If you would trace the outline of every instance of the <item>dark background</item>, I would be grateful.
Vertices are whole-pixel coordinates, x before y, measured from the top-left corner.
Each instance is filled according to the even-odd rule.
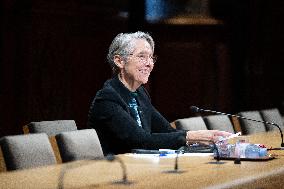
[[[192,116],[189,107],[193,105],[230,113],[236,113],[243,110],[253,110],[277,107],[283,112],[283,86],[284,76],[283,72],[284,30],[283,24],[284,14],[284,1],[278,0],[182,0],[178,1],[168,0],[152,1],[146,0],[42,0],[1,0],[1,15],[0,67],[0,136],[22,133],[22,126],[32,121],[37,121],[63,119],[74,119],[80,129],[86,128],[87,116],[90,104],[97,90],[101,88],[105,80],[111,77],[111,71],[105,59],[111,41],[118,33],[142,30],[151,33],[156,43],[156,54],[160,56],[147,86],[151,95],[153,105],[170,121],[180,118]]]

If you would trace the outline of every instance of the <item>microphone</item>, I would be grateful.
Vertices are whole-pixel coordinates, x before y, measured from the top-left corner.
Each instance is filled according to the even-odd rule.
[[[215,141],[211,140],[195,140],[198,142],[208,143],[212,143],[213,148],[211,147],[213,149],[213,153],[217,155],[213,157],[215,158],[213,159],[216,159],[216,162],[210,162],[210,164],[222,164],[225,162],[220,162],[221,158],[221,155],[217,145]]]
[[[177,173],[178,169],[178,156],[179,152],[177,150],[176,154],[175,163],[174,169]]]
[[[219,150],[215,142],[214,141],[210,141],[213,143],[213,151],[215,148],[216,152],[216,159],[218,163],[220,160],[220,155]]]
[[[241,116],[232,114],[225,113],[212,110],[207,109],[203,109],[196,106],[191,106],[190,108],[192,112],[197,113],[201,112],[199,113],[205,112],[217,114],[222,115],[226,115],[232,117],[236,117],[242,119],[248,120],[251,121],[258,122],[270,125],[276,126],[279,130],[281,138],[281,147],[284,147],[283,138],[283,134],[281,129],[279,125],[275,123],[271,122],[264,121],[260,120],[257,120]],[[280,149],[284,149],[284,148],[280,148]]]
[[[174,174],[178,173],[178,174],[186,172],[185,170],[180,170],[178,164],[178,158],[180,153],[182,153],[182,150],[177,150],[175,151],[176,155],[175,158],[174,169],[165,171],[163,172],[168,173],[174,173]]]
[[[128,185],[134,183],[130,181],[129,181],[127,177],[127,172],[126,167],[124,163],[121,158],[118,157],[113,155],[114,154],[109,154],[104,158],[109,161],[114,161],[114,160],[118,161],[122,169],[123,176],[122,180],[116,181],[112,183],[117,184],[121,184]]]
[[[134,183],[130,181],[129,181],[127,177],[127,174],[126,167],[123,161],[118,157],[112,154],[108,154],[104,157],[84,157],[84,159],[89,160],[95,160],[99,161],[106,160],[110,162],[115,161],[115,160],[119,162],[122,169],[123,176],[122,180],[111,182],[114,184],[123,184],[128,185]],[[62,164],[62,168],[59,175],[57,189],[64,189],[64,177],[67,171],[67,170],[76,168],[82,166],[81,164]]]

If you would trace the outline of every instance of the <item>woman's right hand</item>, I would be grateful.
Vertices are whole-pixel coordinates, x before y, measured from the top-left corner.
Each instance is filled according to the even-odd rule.
[[[228,137],[232,135],[233,134],[225,131],[213,130],[199,130],[197,131],[188,131],[187,134],[186,139],[188,143],[197,142],[199,141],[204,142],[208,141],[209,142],[216,142],[218,141],[220,137]]]

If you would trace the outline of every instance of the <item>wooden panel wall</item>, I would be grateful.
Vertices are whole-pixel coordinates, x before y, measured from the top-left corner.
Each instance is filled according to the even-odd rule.
[[[190,106],[194,105],[206,108],[217,109],[225,111],[230,110],[231,104],[231,71],[226,32],[225,27],[221,24],[219,25],[188,25],[154,26],[150,29],[154,34],[157,42],[156,47],[158,56],[161,55],[156,65],[151,82],[151,90],[153,100],[158,109],[162,111],[170,121],[179,118],[187,117],[195,115],[190,110]]]
[[[71,1],[39,0],[35,1],[3,0],[1,8],[1,23],[0,108],[0,136],[22,133],[22,126],[32,121],[63,119],[74,119],[80,128],[86,128],[87,115],[92,99],[105,80],[111,76],[110,70],[105,58],[109,44],[117,33],[131,31],[139,29],[151,32],[156,42],[156,49],[159,59],[152,74],[148,87],[154,104],[161,113],[171,122],[175,119],[194,115],[190,111],[189,106],[194,105],[228,112],[277,106],[283,101],[283,76],[281,67],[283,46],[283,25],[281,21],[283,17],[282,5],[272,2],[254,0],[246,1],[237,1],[215,0],[217,8],[217,17],[225,21],[224,24],[187,24],[183,25],[161,24],[145,24],[141,19],[141,15],[132,14],[129,18],[118,16],[118,11],[124,9],[128,1],[123,1],[124,7],[115,6],[116,1]],[[136,11],[137,7],[133,8],[128,10]],[[129,6],[135,6],[132,1]]]
[[[116,34],[123,31],[127,31],[127,24],[126,20],[117,16],[118,13],[116,9],[106,8],[98,3],[85,1],[80,2],[68,1],[62,2],[41,0],[43,1],[6,1],[3,29],[3,55],[2,60],[3,74],[1,78],[1,117],[0,121],[1,129],[1,135],[21,133],[22,126],[32,121],[64,119],[74,119],[80,128],[84,128],[86,124],[87,115],[90,103],[97,90],[101,87],[104,81],[111,76],[111,72],[105,58],[109,44]]]

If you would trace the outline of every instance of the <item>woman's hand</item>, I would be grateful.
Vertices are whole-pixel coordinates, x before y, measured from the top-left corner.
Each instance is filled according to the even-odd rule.
[[[207,142],[205,141],[212,142],[217,142],[220,138],[221,137],[228,137],[232,135],[233,134],[225,131],[213,130],[199,130],[197,131],[188,131],[187,134],[186,139],[188,143],[197,142]]]

